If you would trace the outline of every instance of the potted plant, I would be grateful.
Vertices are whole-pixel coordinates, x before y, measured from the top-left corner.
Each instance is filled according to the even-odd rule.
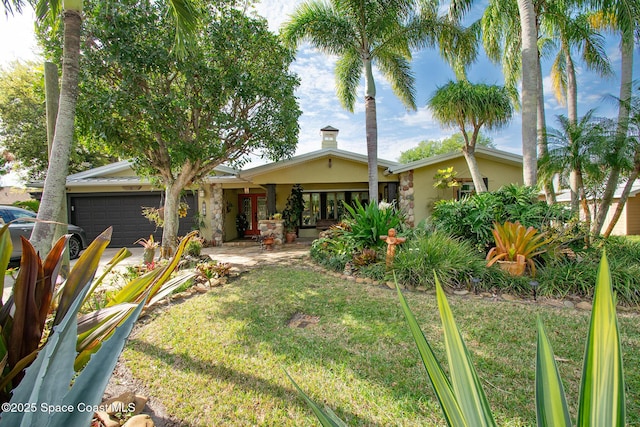
[[[513,275],[519,276],[524,274],[526,267],[529,266],[532,276],[535,276],[535,265],[533,261],[533,257],[544,252],[543,246],[549,241],[544,234],[539,234],[537,229],[530,227],[526,228],[519,222],[513,223],[508,221],[503,224],[494,223],[494,227],[492,231],[495,240],[496,246],[491,249],[487,255],[487,266],[489,267],[497,262],[500,267]]]
[[[238,235],[239,238],[243,238],[246,230],[247,230],[248,226],[248,221],[245,214],[244,213],[240,213],[236,215],[236,228]]]
[[[292,243],[295,239],[297,235],[297,230],[300,224],[301,215],[304,210],[304,200],[302,194],[303,190],[301,184],[295,184],[292,188],[290,195],[288,196],[285,208],[282,213],[282,217],[284,221],[285,237],[287,243]]]
[[[154,260],[156,250],[159,246],[159,242],[155,241],[153,235],[150,235],[149,239],[145,239],[141,238],[134,243],[140,244],[144,248],[143,255],[143,261],[145,265],[152,264]]]

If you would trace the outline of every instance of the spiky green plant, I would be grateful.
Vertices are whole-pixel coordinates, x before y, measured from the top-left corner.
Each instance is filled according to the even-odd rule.
[[[586,344],[577,419],[577,426],[625,426],[625,404],[624,381],[620,341],[609,267],[607,256],[603,254],[599,269],[589,331]],[[464,426],[496,426],[492,413],[472,363],[470,354],[456,325],[444,292],[436,275],[436,292],[443,330],[450,375],[449,379],[436,357],[398,286],[397,289],[400,303],[448,425],[455,427]],[[538,335],[536,365],[536,409],[538,426],[571,426],[572,422],[551,345],[541,321],[538,317]],[[324,411],[305,394],[294,382],[295,387],[317,415],[323,426],[338,426],[342,422],[330,410]]]

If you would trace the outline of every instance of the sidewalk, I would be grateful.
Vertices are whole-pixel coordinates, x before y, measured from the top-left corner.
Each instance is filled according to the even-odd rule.
[[[282,245],[271,250],[262,250],[257,243],[252,242],[248,243],[238,244],[231,242],[218,247],[203,248],[201,254],[209,255],[212,259],[221,263],[230,263],[233,270],[240,273],[257,266],[271,264],[289,263],[307,258],[309,254],[309,241],[302,241],[297,243]],[[119,263],[114,269],[123,270],[130,266],[137,266],[142,264],[142,257],[144,249],[140,247],[128,248],[132,255]],[[102,256],[96,274],[96,278],[101,274],[120,248],[106,248]],[[11,295],[13,282],[11,276],[6,276],[3,297],[4,302]],[[72,269],[78,259],[70,261]]]

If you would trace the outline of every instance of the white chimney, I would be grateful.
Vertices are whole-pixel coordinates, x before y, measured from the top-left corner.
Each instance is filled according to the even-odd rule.
[[[327,126],[321,129],[322,137],[322,143],[321,148],[323,149],[332,148],[337,149],[337,135],[339,130],[330,126]]]

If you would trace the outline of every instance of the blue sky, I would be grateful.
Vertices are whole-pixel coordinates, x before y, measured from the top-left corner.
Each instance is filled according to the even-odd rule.
[[[302,45],[292,69],[301,77],[301,84],[297,92],[301,109],[299,144],[297,154],[303,154],[320,148],[320,128],[330,125],[339,129],[338,148],[366,154],[364,105],[362,95],[358,98],[353,115],[343,109],[336,98],[333,69],[336,59],[318,52],[308,45]],[[401,152],[415,146],[422,140],[443,138],[455,133],[456,129],[443,128],[431,115],[426,106],[427,100],[436,89],[454,77],[450,67],[441,60],[436,50],[424,50],[415,53],[412,65],[416,80],[416,99],[419,111],[408,111],[394,95],[389,85],[381,74],[376,72],[378,123],[379,157],[396,161]],[[614,116],[614,104],[603,100],[606,95],[618,93],[620,60],[618,37],[610,36],[607,40],[607,53],[612,61],[612,67],[615,74],[614,78],[604,79],[586,70],[582,63],[578,63],[579,115],[583,114],[590,109],[597,108],[597,115]],[[0,65],[15,59],[34,59],[36,48],[32,30],[34,18],[28,13],[24,16],[7,19],[0,17],[0,39],[5,41],[0,48]],[[257,13],[267,18],[271,29],[276,32],[301,0],[262,0],[255,7]],[[498,149],[521,154],[521,116],[516,112],[509,126],[495,132],[484,132],[493,139]],[[503,78],[500,66],[493,65],[483,55],[469,71],[469,79],[474,83],[503,84]],[[550,61],[546,61],[543,65],[547,122],[552,128],[555,124],[555,115],[566,114],[566,109],[557,102],[551,93],[551,83],[549,75]],[[640,68],[640,53],[637,49],[634,64],[635,76]]]

